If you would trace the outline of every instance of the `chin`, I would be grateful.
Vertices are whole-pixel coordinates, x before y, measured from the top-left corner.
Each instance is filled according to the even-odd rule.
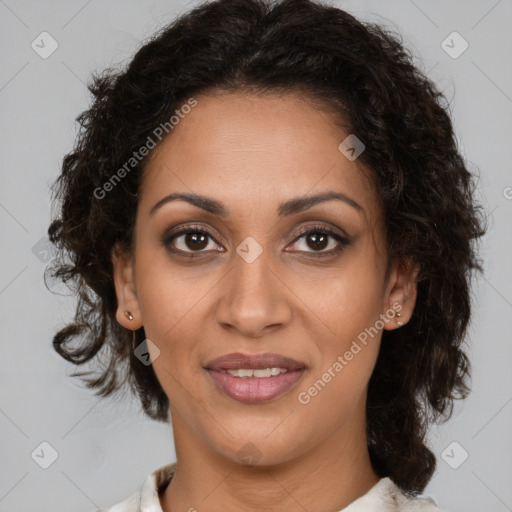
[[[265,430],[258,433],[252,430],[250,434],[246,432],[240,432],[231,437],[227,434],[221,442],[216,442],[212,440],[212,448],[222,457],[230,460],[235,463],[250,467],[256,467],[275,466],[280,464],[284,464],[296,457],[304,450],[305,444],[304,440],[298,440],[294,442],[289,431],[283,433],[288,435],[283,436],[275,435],[275,432],[269,435],[272,429]]]

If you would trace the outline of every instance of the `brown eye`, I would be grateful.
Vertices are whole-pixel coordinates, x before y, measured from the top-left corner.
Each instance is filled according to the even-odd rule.
[[[188,233],[184,235],[184,244],[192,250],[201,250],[207,247],[208,243],[208,236],[202,233],[194,232],[192,233]]]
[[[309,234],[305,237],[306,239],[306,243],[315,250],[321,250],[325,249],[328,245],[329,239],[329,235],[322,233],[313,233]]]
[[[206,230],[199,226],[188,226],[178,231],[169,233],[163,237],[162,243],[171,253],[190,257],[202,255],[204,253],[205,256],[212,251],[223,252],[222,246],[216,244],[215,238]],[[295,239],[292,252],[304,253],[314,257],[332,256],[340,252],[346,247],[350,245],[350,241],[345,237],[327,228],[321,226],[306,229]]]
[[[348,239],[333,231],[324,227],[315,227],[309,228],[300,233],[293,245],[295,251],[300,252],[308,253],[314,257],[331,256],[340,252],[345,248],[350,245],[350,241]],[[298,241],[303,240],[302,245]],[[330,250],[324,250],[330,246]]]
[[[162,241],[163,245],[170,251],[174,253],[180,253],[189,254],[207,252],[205,251],[209,246],[211,241],[215,241],[213,237],[209,232],[202,228],[189,226],[176,232],[166,235]],[[220,246],[214,244],[210,249],[212,250],[221,251]]]

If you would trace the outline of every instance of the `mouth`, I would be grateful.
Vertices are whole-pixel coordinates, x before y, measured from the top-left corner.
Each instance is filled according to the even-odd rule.
[[[270,401],[284,394],[294,387],[302,377],[306,369],[306,365],[291,358],[276,354],[267,353],[254,355],[239,353],[232,353],[213,360],[206,364],[205,368],[218,389],[226,395],[237,401],[245,403],[258,403]]]

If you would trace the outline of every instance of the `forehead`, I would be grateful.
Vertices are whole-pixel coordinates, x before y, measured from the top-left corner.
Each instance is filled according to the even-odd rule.
[[[303,96],[295,94],[278,94],[255,95],[240,93],[197,95],[197,105],[181,118],[166,138],[151,154],[146,166],[142,183],[141,201],[148,205],[157,201],[164,195],[177,191],[213,196],[228,205],[246,204],[265,205],[275,198],[276,203],[302,195],[311,195],[328,190],[341,192],[352,198],[362,206],[366,216],[376,216],[379,202],[375,189],[367,178],[367,169],[356,159],[351,161],[338,147],[350,134],[349,128],[343,129],[334,115]]]

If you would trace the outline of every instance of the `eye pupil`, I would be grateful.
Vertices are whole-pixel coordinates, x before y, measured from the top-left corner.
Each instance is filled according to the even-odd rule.
[[[323,249],[329,244],[325,243],[328,241],[328,237],[326,234],[320,233],[313,233],[307,236],[308,242],[310,241],[314,242],[312,247],[316,249]]]
[[[195,233],[190,233],[185,235],[185,242],[187,246],[191,249],[199,249],[197,250],[204,249],[208,244],[208,235],[201,233],[193,232]]]

